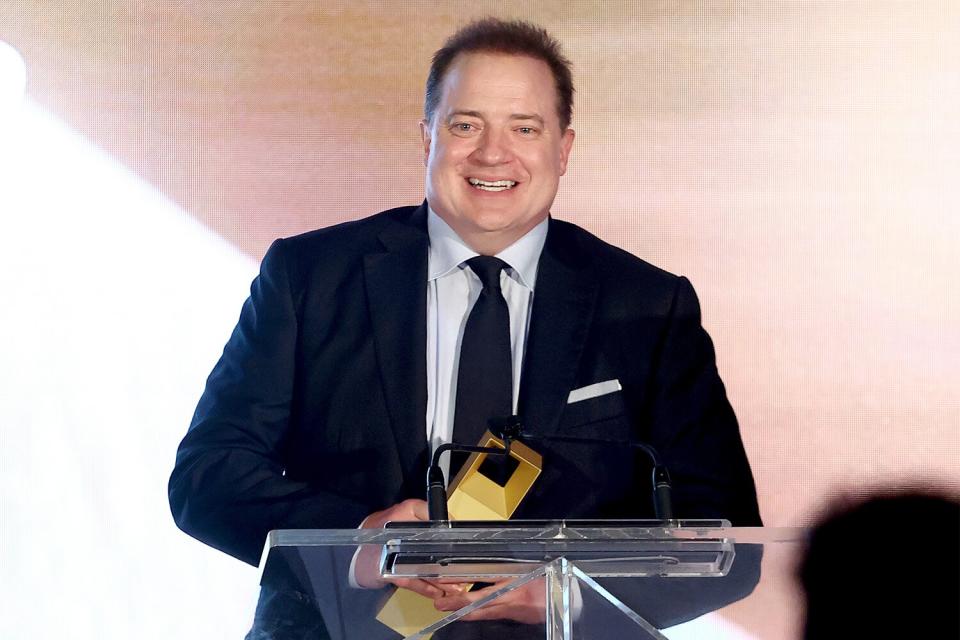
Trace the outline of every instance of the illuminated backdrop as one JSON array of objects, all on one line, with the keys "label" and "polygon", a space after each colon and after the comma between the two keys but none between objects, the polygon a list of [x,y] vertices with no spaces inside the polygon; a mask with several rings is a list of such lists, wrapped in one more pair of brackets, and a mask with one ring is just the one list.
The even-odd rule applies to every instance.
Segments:
[{"label": "illuminated backdrop", "polygon": [[[534,2],[137,2],[126,0],[52,3],[0,0],[0,38],[20,52],[27,70],[27,100],[17,106],[0,91],[0,289],[0,419],[2,570],[0,636],[39,637],[67,628],[71,637],[236,637],[249,622],[256,572],[176,533],[165,506],[165,478],[203,382],[232,326],[257,262],[272,239],[422,200],[423,167],[417,126],[429,56],[457,26],[475,16],[521,17],[541,23],[561,39],[576,67],[575,146],[553,213],[695,283],[757,480],[764,520],[774,526],[806,525],[830,496],[890,482],[936,484],[960,492],[960,263],[956,245],[960,234],[960,5],[954,2]],[[759,597],[723,613],[757,637],[782,638],[794,619],[776,606],[758,616]],[[17,83],[11,65],[0,65],[6,87]]]}]

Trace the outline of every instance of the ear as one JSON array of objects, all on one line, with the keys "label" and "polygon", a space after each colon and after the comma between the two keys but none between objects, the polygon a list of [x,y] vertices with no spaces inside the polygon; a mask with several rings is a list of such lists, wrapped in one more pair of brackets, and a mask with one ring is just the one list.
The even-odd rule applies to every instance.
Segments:
[{"label": "ear", "polygon": [[560,162],[560,175],[564,175],[566,173],[567,165],[569,157],[575,137],[575,132],[572,128],[567,128],[562,135],[561,139]]},{"label": "ear", "polygon": [[428,165],[431,144],[432,138],[432,134],[429,121],[421,120],[419,123],[421,138],[424,154],[424,166]]}]

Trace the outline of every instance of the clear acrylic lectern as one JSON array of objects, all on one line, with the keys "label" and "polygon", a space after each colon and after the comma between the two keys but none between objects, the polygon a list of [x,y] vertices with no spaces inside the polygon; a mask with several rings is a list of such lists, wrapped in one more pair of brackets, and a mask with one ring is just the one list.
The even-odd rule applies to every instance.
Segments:
[{"label": "clear acrylic lectern", "polygon": [[[422,523],[394,523],[381,530],[279,530],[269,534],[261,563],[261,583],[282,589],[289,587],[314,599],[322,614],[330,639],[447,638],[662,639],[662,629],[717,609],[749,595],[759,580],[763,545],[778,538],[795,542],[798,531],[730,527],[726,521],[642,521],[554,521]],[[386,578],[456,579],[484,588],[485,597],[459,610],[450,612],[427,611],[427,616],[412,614],[399,625],[389,626],[377,618],[394,588],[364,589],[351,585],[352,566],[359,551],[379,556],[379,573]],[[488,614],[504,610],[522,588],[526,599],[543,605],[541,612],[520,622],[509,620],[472,621],[471,613],[486,606]]]}]

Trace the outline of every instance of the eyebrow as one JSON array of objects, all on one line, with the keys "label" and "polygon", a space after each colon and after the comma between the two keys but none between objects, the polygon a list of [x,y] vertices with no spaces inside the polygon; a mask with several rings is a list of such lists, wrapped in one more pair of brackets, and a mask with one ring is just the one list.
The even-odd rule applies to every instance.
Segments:
[{"label": "eyebrow", "polygon": [[511,114],[510,119],[513,120],[532,120],[540,124],[541,127],[545,125],[544,119],[540,116],[536,114]]},{"label": "eyebrow", "polygon": [[467,110],[458,110],[448,114],[447,119],[446,117],[447,122],[458,116],[465,116],[477,118],[482,120],[482,116],[480,112]]},{"label": "eyebrow", "polygon": [[[537,122],[541,127],[545,125],[544,119],[540,116],[536,114],[532,114],[514,113],[509,116],[509,120],[531,120]],[[455,117],[460,116],[475,117],[473,118],[483,119],[481,112],[470,110],[458,110],[451,113],[447,116],[446,121],[449,122]]]}]

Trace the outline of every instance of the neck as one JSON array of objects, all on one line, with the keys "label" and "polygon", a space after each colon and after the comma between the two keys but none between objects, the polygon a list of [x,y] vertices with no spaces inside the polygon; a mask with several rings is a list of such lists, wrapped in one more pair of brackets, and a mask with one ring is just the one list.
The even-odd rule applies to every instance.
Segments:
[{"label": "neck", "polygon": [[462,229],[462,225],[451,224],[449,220],[444,219],[450,227],[469,248],[481,255],[494,256],[502,252],[525,236],[548,216],[546,213],[543,217],[533,220],[521,227],[492,231],[481,230],[474,227]]},{"label": "neck", "polygon": [[502,234],[484,233],[472,235],[458,233],[465,244],[481,255],[490,256],[494,256],[500,253],[521,238],[525,234]]}]

